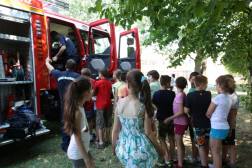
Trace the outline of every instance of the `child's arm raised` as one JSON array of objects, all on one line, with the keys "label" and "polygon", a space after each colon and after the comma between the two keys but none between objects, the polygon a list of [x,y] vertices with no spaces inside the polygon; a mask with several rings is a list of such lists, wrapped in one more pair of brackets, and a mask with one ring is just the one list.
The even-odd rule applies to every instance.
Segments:
[{"label": "child's arm raised", "polygon": [[145,133],[152,143],[154,147],[155,147],[158,152],[158,155],[161,157],[165,155],[165,150],[161,147],[157,141],[157,140],[153,134],[151,127],[151,120],[148,115],[146,111],[145,112],[144,127]]},{"label": "child's arm raised", "polygon": [[114,117],[114,122],[112,134],[112,149],[113,155],[117,155],[115,153],[116,144],[116,140],[118,136],[119,133],[120,121],[117,115],[118,115],[118,109],[116,106]]},{"label": "child's arm raised", "polygon": [[206,116],[210,119],[212,114],[216,108],[218,106],[214,103],[212,101],[207,111]]},{"label": "child's arm raised", "polygon": [[184,115],[184,107],[182,103],[178,103],[179,108],[179,112],[172,116],[165,119],[164,122],[165,124],[169,124],[168,123],[176,118],[178,118],[180,116]]},{"label": "child's arm raised", "polygon": [[88,154],[82,141],[81,130],[81,118],[83,117],[80,111],[78,110],[77,109],[75,116],[75,123],[76,133],[74,133],[75,139],[76,144],[79,151],[82,156],[83,159],[87,167],[88,168],[96,168],[96,167],[93,160],[91,160]]}]

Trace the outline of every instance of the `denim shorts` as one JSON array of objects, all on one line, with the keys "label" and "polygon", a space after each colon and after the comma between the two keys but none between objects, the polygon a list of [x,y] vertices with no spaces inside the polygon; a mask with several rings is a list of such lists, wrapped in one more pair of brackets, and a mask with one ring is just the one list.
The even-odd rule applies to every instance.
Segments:
[{"label": "denim shorts", "polygon": [[[82,159],[74,160],[70,159],[74,168],[86,167],[84,166],[86,166],[84,160]],[[88,155],[91,160],[93,159],[93,158],[90,151],[88,151]]]},{"label": "denim shorts", "polygon": [[229,129],[222,129],[224,130],[220,129],[215,129],[211,128],[210,135],[211,138],[218,139],[222,139],[223,140],[227,138],[225,137],[227,137],[229,133]]},{"label": "denim shorts", "polygon": [[94,117],[94,110],[92,109],[88,109],[86,110],[85,108],[85,112],[87,119],[93,119]]}]

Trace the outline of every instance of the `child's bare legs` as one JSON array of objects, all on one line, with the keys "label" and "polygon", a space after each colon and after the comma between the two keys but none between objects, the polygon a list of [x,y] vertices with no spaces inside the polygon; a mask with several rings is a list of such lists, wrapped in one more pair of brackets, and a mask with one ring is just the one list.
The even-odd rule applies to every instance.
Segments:
[{"label": "child's bare legs", "polygon": [[157,137],[157,131],[156,126],[154,121],[151,125],[151,128],[155,137]]},{"label": "child's bare legs", "polygon": [[110,127],[106,128],[106,142],[109,142],[110,136]]},{"label": "child's bare legs", "polygon": [[213,138],[210,137],[210,146],[212,154],[214,164],[214,168],[221,168],[222,166],[222,162],[220,154],[220,150],[222,142],[222,140],[221,139],[217,139]]},{"label": "child's bare legs", "polygon": [[222,158],[225,159],[227,158],[228,149],[229,149],[230,155],[230,163],[232,164],[236,164],[237,150],[236,146],[234,145],[222,145]]},{"label": "child's bare legs", "polygon": [[165,157],[165,162],[168,162],[169,160],[169,153],[168,155],[169,151],[168,153],[168,147],[166,143],[165,139],[161,138],[162,139],[159,139],[161,146],[165,151],[166,155],[165,153],[164,159]]},{"label": "child's bare legs", "polygon": [[99,140],[99,144],[103,144],[103,129],[98,129]]},{"label": "child's bare legs", "polygon": [[201,161],[202,166],[205,166],[206,168],[207,164],[207,160],[208,156],[209,148],[208,144],[204,145],[206,146],[200,147],[198,149]]},{"label": "child's bare legs", "polygon": [[198,155],[199,157],[199,152],[197,146],[196,148],[194,137],[191,137],[192,149],[192,158],[196,158],[196,160]]},{"label": "child's bare legs", "polygon": [[93,126],[92,119],[87,119],[88,121],[88,123],[90,135],[93,135]]},{"label": "child's bare legs", "polygon": [[175,159],[173,158],[174,154],[175,146],[174,136],[168,136],[170,147],[169,159],[171,160]]},{"label": "child's bare legs", "polygon": [[176,141],[177,145],[177,149],[178,161],[178,165],[181,166],[183,165],[183,161],[185,154],[185,147],[183,141],[183,135],[181,135],[175,134]]}]

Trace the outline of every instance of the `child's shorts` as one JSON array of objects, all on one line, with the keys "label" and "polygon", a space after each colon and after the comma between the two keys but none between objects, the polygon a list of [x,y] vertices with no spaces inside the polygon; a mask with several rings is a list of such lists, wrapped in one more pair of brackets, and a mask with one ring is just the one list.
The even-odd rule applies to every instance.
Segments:
[{"label": "child's shorts", "polygon": [[227,138],[225,137],[227,137],[229,133],[229,129],[215,129],[211,128],[210,137],[216,139],[222,139],[223,140]]},{"label": "child's shorts", "polygon": [[235,145],[235,129],[232,129],[232,133],[231,137],[228,137],[222,141],[222,145]]},{"label": "child's shorts", "polygon": [[112,114],[112,113],[111,109],[97,109],[96,112],[96,123],[97,129],[103,129],[104,127],[109,128],[112,126],[111,120]]},{"label": "child's shorts", "polygon": [[[82,159],[74,160],[70,159],[74,168],[76,168],[85,167],[86,166],[84,161],[83,158]],[[92,161],[93,158],[90,151],[89,150],[88,155]]]},{"label": "child's shorts", "polygon": [[175,127],[174,134],[180,135],[184,135],[185,131],[186,129],[187,131],[188,125],[182,125],[174,124],[174,129]]},{"label": "child's shorts", "polygon": [[87,119],[93,119],[94,117],[94,110],[92,109],[85,109],[85,112]]},{"label": "child's shorts", "polygon": [[200,148],[206,146],[204,145],[208,145],[209,137],[210,132],[211,128],[193,128],[194,135],[195,145]]},{"label": "child's shorts", "polygon": [[174,135],[174,125],[172,120],[170,123],[166,124],[164,124],[164,120],[159,120],[158,127],[159,140],[160,139],[166,139],[166,135],[171,136],[173,137]]}]

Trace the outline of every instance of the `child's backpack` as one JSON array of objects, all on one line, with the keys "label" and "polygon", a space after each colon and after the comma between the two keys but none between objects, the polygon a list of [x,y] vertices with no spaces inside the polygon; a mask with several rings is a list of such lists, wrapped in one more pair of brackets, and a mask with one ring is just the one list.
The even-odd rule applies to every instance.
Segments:
[{"label": "child's backpack", "polygon": [[17,138],[21,140],[24,141],[27,136],[30,135],[31,137],[32,143],[34,142],[34,138],[36,135],[36,130],[40,128],[41,128],[42,125],[39,117],[33,112],[29,110],[25,110],[18,114],[15,114],[5,120],[5,124],[6,123],[10,124],[10,127],[6,128],[6,133],[4,134],[4,138],[9,138],[14,139],[15,142]]}]

